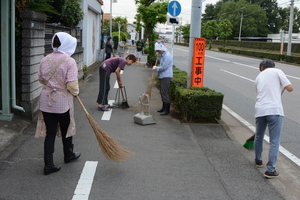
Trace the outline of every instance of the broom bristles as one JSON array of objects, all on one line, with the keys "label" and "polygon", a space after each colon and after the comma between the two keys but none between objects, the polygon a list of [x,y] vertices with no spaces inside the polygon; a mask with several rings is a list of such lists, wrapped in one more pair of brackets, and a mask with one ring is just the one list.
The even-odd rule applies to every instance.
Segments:
[{"label": "broom bristles", "polygon": [[115,142],[113,138],[109,136],[106,132],[101,129],[101,128],[91,116],[92,115],[86,114],[88,120],[91,126],[94,131],[95,135],[97,139],[101,149],[105,157],[110,160],[117,161],[123,161],[129,159],[134,153],[128,150],[127,150],[121,146],[116,142]]},{"label": "broom bristles", "polygon": [[254,141],[248,141],[244,143],[243,146],[246,148],[254,148]]},{"label": "broom bristles", "polygon": [[254,146],[255,134],[251,136],[251,137],[247,139],[245,143],[242,145],[246,148],[254,148]]}]

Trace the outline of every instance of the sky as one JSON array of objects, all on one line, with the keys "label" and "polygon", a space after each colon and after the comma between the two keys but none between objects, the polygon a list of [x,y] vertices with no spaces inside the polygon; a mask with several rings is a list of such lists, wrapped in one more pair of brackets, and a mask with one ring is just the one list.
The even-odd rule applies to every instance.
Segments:
[{"label": "sky", "polygon": [[[135,0],[117,0],[117,3],[112,3],[112,16],[115,17],[119,16],[123,17],[127,17],[128,23],[132,23],[136,20],[134,18],[136,14],[136,9]],[[181,7],[181,12],[179,16],[178,16],[182,22],[182,25],[188,24],[190,23],[191,15],[191,8],[192,0],[176,0],[180,3]],[[112,0],[103,0],[104,3],[103,8],[104,13],[110,13],[110,1]],[[277,0],[279,8],[280,7],[288,7],[290,4],[290,0]],[[206,4],[214,4],[219,0],[203,0],[202,5],[202,13],[203,15]],[[159,29],[163,29],[169,26],[161,24],[157,26]],[[299,8],[300,6],[300,1],[296,0],[294,5]]]}]

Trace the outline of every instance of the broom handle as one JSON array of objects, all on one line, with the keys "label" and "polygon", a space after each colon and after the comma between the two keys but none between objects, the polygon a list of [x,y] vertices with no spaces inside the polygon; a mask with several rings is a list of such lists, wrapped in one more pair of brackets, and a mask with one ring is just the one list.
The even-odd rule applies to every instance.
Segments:
[{"label": "broom handle", "polygon": [[[155,65],[156,67],[158,60],[158,54],[156,54],[156,58]],[[154,79],[154,76],[155,70],[153,70],[151,78]]]},{"label": "broom handle", "polygon": [[86,109],[78,95],[76,97],[79,103],[83,109],[86,114],[88,114],[88,113]]}]

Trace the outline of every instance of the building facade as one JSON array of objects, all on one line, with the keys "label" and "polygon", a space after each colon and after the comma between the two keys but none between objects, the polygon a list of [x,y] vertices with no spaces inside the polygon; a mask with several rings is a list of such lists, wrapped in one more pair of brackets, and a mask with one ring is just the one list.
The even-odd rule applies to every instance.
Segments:
[{"label": "building facade", "polygon": [[102,12],[103,1],[101,0],[86,0],[81,2],[81,7],[84,14],[84,18],[80,24],[79,25],[79,26],[82,30],[82,39],[84,51],[83,61],[85,66],[89,66],[93,64],[98,61],[102,61],[103,55],[103,49],[101,49],[101,35],[102,31],[101,29],[102,25],[103,11]]}]

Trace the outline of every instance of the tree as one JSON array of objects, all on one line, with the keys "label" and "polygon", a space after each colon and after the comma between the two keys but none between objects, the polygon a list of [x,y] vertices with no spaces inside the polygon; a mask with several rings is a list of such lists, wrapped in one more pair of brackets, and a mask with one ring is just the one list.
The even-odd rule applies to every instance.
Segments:
[{"label": "tree", "polygon": [[61,19],[61,24],[65,25],[63,26],[73,27],[77,26],[83,18],[84,14],[81,9],[79,3],[82,1],[80,0],[66,0],[65,3],[62,8]]},{"label": "tree", "polygon": [[128,25],[127,17],[126,17],[116,16],[118,17],[114,17],[112,21],[113,25],[112,28],[112,32],[118,32],[119,28],[118,30],[118,22],[120,22],[121,28],[120,26],[120,31],[125,32],[127,32],[127,23]]},{"label": "tree", "polygon": [[110,27],[110,20],[105,19],[104,21],[103,19],[102,27],[102,31],[103,35],[109,36],[110,34],[109,35]]},{"label": "tree", "polygon": [[[112,19],[112,37],[117,39],[119,40],[115,42],[121,41],[120,40],[118,37],[119,33],[118,35],[119,30],[118,27],[118,23],[119,21],[121,26],[120,29],[120,35],[121,39],[126,39],[128,38],[127,27],[128,22],[126,17],[117,16]],[[104,20],[102,26],[104,36],[105,35],[109,36],[110,28],[110,20]]]},{"label": "tree", "polygon": [[179,42],[180,44],[181,35],[182,37],[182,26],[180,26],[176,28],[175,33],[174,33],[177,44]]},{"label": "tree", "polygon": [[241,18],[242,16],[242,35],[245,36],[251,37],[258,36],[266,36],[268,32],[266,28],[267,21],[266,12],[258,5],[251,4],[249,3],[245,0],[239,0],[238,2],[230,1],[223,3],[220,11],[218,16],[218,20],[221,21],[226,20],[230,20],[230,21],[233,26],[232,33],[232,37],[236,37],[239,35]]},{"label": "tree", "polygon": [[181,31],[182,29],[182,35],[184,39],[185,43],[189,43],[190,31],[190,24],[187,24],[183,26],[182,27]]},{"label": "tree", "polygon": [[142,22],[145,29],[145,39],[146,37],[149,43],[149,57],[152,59],[148,59],[149,63],[152,64],[155,62],[155,58],[154,43],[155,43],[157,38],[157,34],[155,32],[156,25],[159,23],[165,23],[167,16],[166,18],[167,11],[168,1],[164,0],[135,0],[136,5],[138,6],[137,11],[136,19],[139,19],[138,26],[140,27]]},{"label": "tree", "polygon": [[232,32],[233,26],[229,20],[224,20],[219,23],[218,30],[220,38],[222,38],[224,42],[224,47],[226,47],[227,42],[227,38],[232,35]]},{"label": "tree", "polygon": [[204,22],[212,20],[214,20],[215,16],[214,11],[215,13],[215,5],[211,4],[207,4],[205,8],[205,12],[206,13],[202,14],[202,21]]},{"label": "tree", "polygon": [[30,10],[44,14],[51,13],[55,13],[57,12],[53,11],[53,7],[51,5],[53,2],[53,0],[37,0],[33,1],[23,0],[17,0],[16,2],[16,6],[18,10],[18,11],[25,10]]},{"label": "tree", "polygon": [[80,4],[81,0],[54,0],[56,1],[51,1],[50,5],[52,6],[55,13],[51,12],[52,13],[47,13],[47,17],[48,23],[59,23],[64,26],[73,27],[77,26],[83,18],[84,14],[80,8]]},{"label": "tree", "polygon": [[[279,13],[282,23],[280,28],[285,31],[288,32],[289,30],[290,12],[290,8],[288,7],[280,9],[279,8]],[[294,7],[293,27],[293,33],[298,33],[300,28],[300,12],[298,8],[296,7]]]},{"label": "tree", "polygon": [[205,23],[204,22],[201,31],[202,29],[202,36],[208,39],[209,39],[209,49],[213,48],[212,47],[212,40],[216,38],[218,35],[218,31],[219,27],[217,26],[219,26],[216,20],[211,20],[213,21],[209,21]]},{"label": "tree", "polygon": [[252,4],[256,4],[262,7],[266,12],[267,22],[265,28],[269,29],[268,30],[268,33],[278,33],[280,29],[279,24],[279,20],[281,20],[277,17],[279,16],[278,9],[278,5],[277,0],[262,0],[264,1],[258,0],[247,0],[248,2]]},{"label": "tree", "polygon": [[132,22],[136,25],[136,30],[139,34],[138,33],[139,39],[140,41],[141,37],[141,31],[142,29],[141,16],[140,14],[136,14],[135,18],[136,20],[136,22]]}]

